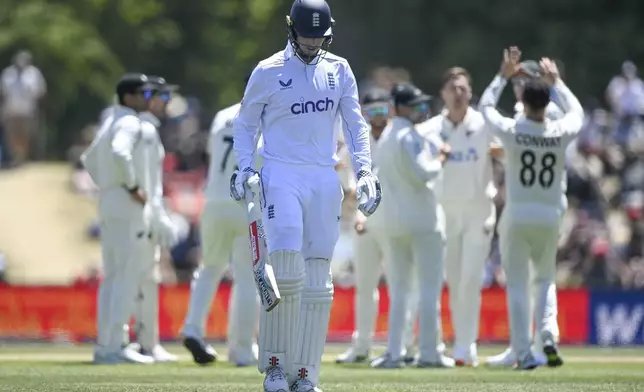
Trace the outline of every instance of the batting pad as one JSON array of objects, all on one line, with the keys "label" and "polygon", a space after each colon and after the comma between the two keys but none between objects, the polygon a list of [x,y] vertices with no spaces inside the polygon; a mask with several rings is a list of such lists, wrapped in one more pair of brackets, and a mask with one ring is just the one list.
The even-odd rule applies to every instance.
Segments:
[{"label": "batting pad", "polygon": [[270,312],[261,311],[258,342],[260,355],[258,366],[259,371],[263,373],[270,367],[278,366],[287,371],[292,360],[289,355],[293,348],[299,319],[300,305],[305,279],[305,273],[304,260],[299,252],[288,250],[273,251],[269,256],[269,261],[274,271],[275,277],[281,296],[280,304]]},{"label": "batting pad", "polygon": [[307,283],[302,294],[299,326],[296,340],[292,371],[290,373],[291,378],[306,378],[316,386],[318,382],[321,362],[327,335],[330,313],[334,292],[330,269],[330,261],[326,259],[306,259]]}]

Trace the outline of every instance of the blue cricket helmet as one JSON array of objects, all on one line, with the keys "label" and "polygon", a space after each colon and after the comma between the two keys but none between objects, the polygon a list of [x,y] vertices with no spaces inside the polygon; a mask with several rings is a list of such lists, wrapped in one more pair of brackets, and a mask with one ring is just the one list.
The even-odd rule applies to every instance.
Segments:
[{"label": "blue cricket helmet", "polygon": [[299,49],[299,45],[297,41],[297,37],[310,38],[326,38],[321,47],[321,53],[317,54],[322,59],[332,41],[333,35],[332,28],[335,22],[331,15],[331,11],[328,3],[324,0],[295,0],[292,5],[290,13],[286,18],[289,40],[299,58],[306,63],[311,63],[314,57],[305,55]]}]

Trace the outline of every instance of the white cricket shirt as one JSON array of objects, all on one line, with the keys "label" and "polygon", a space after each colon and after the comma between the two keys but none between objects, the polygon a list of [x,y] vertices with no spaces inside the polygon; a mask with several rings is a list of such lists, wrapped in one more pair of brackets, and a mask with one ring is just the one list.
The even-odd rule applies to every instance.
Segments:
[{"label": "white cricket shirt", "polygon": [[248,83],[238,116],[233,123],[234,149],[240,168],[251,167],[255,148],[255,136],[261,123],[264,145],[260,153],[266,160],[298,165],[336,166],[337,161],[337,141],[336,122],[339,115],[342,119],[345,141],[351,153],[354,170],[371,170],[368,127],[362,115],[358,99],[357,85],[352,71],[346,59],[328,53],[318,64],[308,65],[297,59],[289,43],[285,49],[260,62],[254,70]]},{"label": "white cricket shirt", "polygon": [[480,104],[481,111],[492,131],[501,141],[505,150],[506,206],[504,212],[506,221],[520,223],[533,223],[551,225],[557,225],[566,207],[565,190],[562,182],[565,171],[565,149],[576,137],[582,127],[584,114],[580,103],[564,83],[559,79],[554,86],[563,109],[566,113],[562,119],[554,121],[547,119],[541,123],[534,122],[523,116],[516,120],[504,117],[497,111],[495,107],[507,81],[498,75],[484,92]]}]

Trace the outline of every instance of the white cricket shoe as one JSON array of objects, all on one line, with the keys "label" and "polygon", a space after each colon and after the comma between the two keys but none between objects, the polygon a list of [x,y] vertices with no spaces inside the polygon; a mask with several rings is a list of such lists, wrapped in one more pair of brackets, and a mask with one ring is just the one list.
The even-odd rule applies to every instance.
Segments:
[{"label": "white cricket shoe", "polygon": [[244,367],[254,365],[258,363],[258,344],[253,344],[251,350],[245,349],[240,349],[233,347],[229,347],[228,352],[228,362],[234,364],[239,367]]},{"label": "white cricket shoe", "polygon": [[441,354],[440,353],[437,360],[428,361],[421,358],[417,361],[416,366],[418,368],[451,368],[455,367],[455,360],[451,358]]},{"label": "white cricket shoe", "polygon": [[322,390],[320,389],[307,379],[298,379],[291,385],[290,390],[292,392],[322,392]]},{"label": "white cricket shoe", "polygon": [[156,361],[151,356],[147,356],[133,350],[129,347],[126,347],[117,352],[107,353],[102,357],[102,361],[96,363],[103,364],[121,364],[125,363],[144,364],[152,364]]},{"label": "white cricket shoe", "polygon": [[515,365],[517,361],[517,357],[511,347],[508,347],[503,353],[493,356],[487,357],[485,364],[489,366],[500,367],[511,367]]},{"label": "white cricket shoe", "polygon": [[137,351],[144,355],[151,356],[157,363],[161,363],[178,362],[178,357],[170,353],[164,348],[159,344],[155,346],[152,350],[147,350],[140,347],[139,343],[134,343],[129,346],[137,345],[139,349]]},{"label": "white cricket shoe", "polygon": [[530,353],[523,359],[518,361],[514,367],[515,370],[532,370],[536,369],[539,365],[535,359],[532,353]]},{"label": "white cricket shoe", "polygon": [[265,378],[264,383],[264,392],[289,392],[290,389],[287,380],[286,376],[282,368],[278,366],[274,366],[267,369]]},{"label": "white cricket shoe", "polygon": [[348,350],[341,354],[337,356],[336,361],[337,364],[360,363],[368,362],[367,361],[369,358],[369,351],[359,351],[353,346],[348,349]]},{"label": "white cricket shoe", "polygon": [[404,367],[405,363],[404,358],[392,359],[390,352],[385,352],[380,356],[373,360],[370,364],[371,368],[382,369],[395,369]]},{"label": "white cricket shoe", "polygon": [[476,344],[472,344],[469,348],[455,347],[453,351],[453,357],[455,361],[455,365],[458,367],[463,367],[467,366],[472,367],[478,367],[477,349]]}]

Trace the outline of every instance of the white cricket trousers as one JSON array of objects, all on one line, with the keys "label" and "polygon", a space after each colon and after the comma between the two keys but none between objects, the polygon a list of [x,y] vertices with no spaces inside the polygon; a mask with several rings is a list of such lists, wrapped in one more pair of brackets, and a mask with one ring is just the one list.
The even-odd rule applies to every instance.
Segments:
[{"label": "white cricket trousers", "polygon": [[[370,227],[367,220],[366,230],[363,234],[353,233],[354,254],[355,294],[355,330],[353,335],[354,347],[358,353],[371,351],[375,329],[375,325],[378,313],[379,295],[378,287],[383,271],[388,272],[385,266],[389,261],[384,258],[387,253],[384,248],[387,244],[387,239],[382,230]],[[413,289],[408,300],[403,336],[403,342],[404,348],[409,349],[414,345],[414,329],[417,316],[418,304],[418,289],[416,280],[412,279],[410,283]]]},{"label": "white cricket trousers", "polygon": [[403,236],[387,237],[387,274],[389,293],[389,327],[388,350],[394,360],[400,359],[403,351],[403,331],[406,320],[405,314],[413,287],[412,281],[416,280],[419,292],[418,319],[419,326],[418,341],[420,361],[437,362],[440,357],[439,347],[442,343],[442,333],[440,313],[440,299],[443,285],[445,237],[443,232],[428,232]]},{"label": "white cricket trousers", "polygon": [[494,227],[486,227],[486,221],[495,214],[495,206],[488,200],[475,203],[442,203],[446,216],[446,254],[445,269],[449,292],[451,316],[455,335],[454,352],[469,353],[478,336],[481,301],[481,290],[484,278],[486,261],[489,255]]},{"label": "white cricket trousers", "polygon": [[510,321],[510,338],[511,346],[520,361],[530,353],[531,341],[530,290],[530,261],[532,261],[535,275],[535,285],[539,288],[534,310],[535,318],[535,330],[539,334],[543,331],[552,331],[552,320],[556,321],[557,304],[552,302],[553,294],[557,292],[555,287],[556,267],[556,257],[559,234],[559,225],[518,224],[506,221],[503,214],[499,227],[499,241],[502,263],[506,276],[506,285],[507,299]]},{"label": "white cricket trousers", "polygon": [[191,285],[191,294],[189,310],[184,325],[184,334],[195,334],[201,338],[205,336],[206,323],[213,299],[221,279],[231,263],[234,277],[232,296],[229,302],[228,339],[229,349],[247,353],[251,352],[257,324],[259,302],[254,282],[248,232],[248,221],[244,209],[233,200],[208,200],[200,220],[200,231],[203,257],[202,264],[196,272]]},{"label": "white cricket trousers", "polygon": [[333,286],[330,270],[330,263],[338,237],[343,194],[339,178],[334,168],[311,165],[292,165],[265,159],[261,174],[261,203],[269,257],[282,298],[280,304],[270,312],[260,311],[260,326],[259,339],[260,357],[258,368],[261,373],[273,366],[281,366],[291,382],[298,378],[304,378],[316,385],[318,381],[322,355],[326,339],[333,295]]},{"label": "white cricket trousers", "polygon": [[124,343],[124,329],[133,313],[135,302],[141,282],[150,270],[150,266],[145,261],[150,254],[152,245],[149,236],[148,228],[143,224],[142,219],[102,219],[101,224],[101,240],[104,274],[104,278],[100,285],[98,297],[98,313],[97,317],[98,331],[97,342],[100,350],[107,354],[117,352],[121,349]]}]

